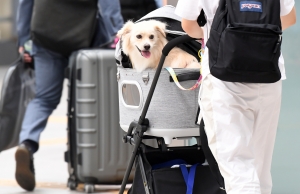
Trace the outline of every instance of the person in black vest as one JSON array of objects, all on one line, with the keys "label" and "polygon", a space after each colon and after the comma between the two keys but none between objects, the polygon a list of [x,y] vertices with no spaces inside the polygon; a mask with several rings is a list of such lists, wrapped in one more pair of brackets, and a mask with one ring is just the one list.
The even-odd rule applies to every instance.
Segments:
[{"label": "person in black vest", "polygon": [[144,16],[150,12],[156,9],[165,5],[167,5],[167,0],[138,0],[140,1],[132,0],[120,0],[121,10],[122,15],[125,22],[129,20],[136,21]]},{"label": "person in black vest", "polygon": [[[272,186],[271,165],[277,127],[279,118],[282,90],[282,80],[286,79],[282,54],[278,62],[281,75],[281,80],[274,83],[254,83],[223,81],[212,75],[210,69],[209,62],[210,50],[206,48],[201,62],[203,79],[201,86],[199,95],[200,115],[204,121],[209,147],[218,164],[220,172],[224,179],[227,194],[271,194]],[[191,37],[198,38],[204,38],[205,43],[209,41],[211,29],[220,0],[179,0],[176,9],[176,13],[182,17],[182,27]],[[283,30],[295,24],[296,20],[295,5],[295,0],[280,0],[280,8],[277,16],[281,21]],[[246,14],[252,12],[257,18],[264,8],[262,2],[268,1],[257,1],[231,1],[238,3],[235,4],[237,12]],[[198,25],[197,20],[202,8],[206,14],[207,24],[202,28]],[[247,52],[247,46],[244,51]]]},{"label": "person in black vest", "polygon": [[[40,45],[33,43],[31,53],[24,56],[25,61],[29,62],[33,60],[31,56],[33,56],[35,64],[36,88],[36,96],[28,105],[24,118],[20,135],[20,144],[15,154],[16,162],[16,168],[15,177],[19,185],[24,189],[28,191],[34,190],[35,186],[35,177],[33,161],[33,154],[39,149],[39,138],[47,123],[48,118],[59,103],[61,96],[63,87],[64,73],[68,63],[68,58],[58,53],[53,52],[44,48]],[[112,41],[116,33],[123,25],[123,19],[121,15],[119,1],[117,0],[98,0],[98,4],[101,20],[103,23],[99,24],[98,32],[96,36],[94,45],[99,46]],[[30,34],[30,30],[34,0],[19,0],[19,4],[17,16],[17,24],[19,52],[24,53],[24,44],[31,39]]]}]

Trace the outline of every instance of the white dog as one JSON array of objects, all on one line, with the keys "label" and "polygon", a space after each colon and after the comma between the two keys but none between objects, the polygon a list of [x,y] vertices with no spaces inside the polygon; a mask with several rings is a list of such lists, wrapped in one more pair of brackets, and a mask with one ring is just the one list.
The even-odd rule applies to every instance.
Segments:
[{"label": "white dog", "polygon": [[[136,23],[134,23],[131,21],[126,22],[122,29],[118,32],[117,36],[122,39],[122,46],[124,54],[128,55],[134,68],[139,72],[140,72],[148,68],[157,68],[160,59],[162,54],[163,47],[167,44],[166,33],[165,34],[166,24],[156,20],[149,20]],[[165,60],[164,67],[183,68],[200,68],[200,64],[195,57],[189,54],[183,50],[175,46],[169,53]]]}]

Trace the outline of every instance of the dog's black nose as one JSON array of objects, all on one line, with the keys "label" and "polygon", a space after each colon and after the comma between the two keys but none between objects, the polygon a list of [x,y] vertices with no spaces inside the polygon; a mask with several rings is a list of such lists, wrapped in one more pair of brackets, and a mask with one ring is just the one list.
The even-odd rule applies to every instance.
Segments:
[{"label": "dog's black nose", "polygon": [[149,44],[145,44],[147,45],[144,45],[145,50],[149,50],[150,49],[150,45]]}]

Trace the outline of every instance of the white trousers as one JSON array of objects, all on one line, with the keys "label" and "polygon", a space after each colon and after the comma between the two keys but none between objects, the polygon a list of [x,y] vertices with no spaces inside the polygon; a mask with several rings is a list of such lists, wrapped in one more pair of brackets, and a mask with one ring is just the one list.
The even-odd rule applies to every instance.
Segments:
[{"label": "white trousers", "polygon": [[208,74],[203,80],[200,91],[200,104],[201,114],[204,120],[209,146],[218,163],[220,170],[225,182],[225,187],[227,194],[271,194],[272,186],[271,167],[272,157],[280,110],[281,100],[282,81],[270,84],[237,83],[233,82],[224,82]]}]

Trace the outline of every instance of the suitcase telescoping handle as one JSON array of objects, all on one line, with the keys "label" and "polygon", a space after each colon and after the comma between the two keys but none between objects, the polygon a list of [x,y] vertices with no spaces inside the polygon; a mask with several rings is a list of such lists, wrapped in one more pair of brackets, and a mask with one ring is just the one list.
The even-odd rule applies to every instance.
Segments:
[{"label": "suitcase telescoping handle", "polygon": [[151,86],[145,103],[143,110],[138,122],[141,126],[143,124],[153,95],[157,82],[163,66],[165,59],[168,55],[171,50],[175,47],[183,43],[191,41],[196,39],[191,37],[187,35],[182,35],[168,42],[164,47],[162,51],[162,55],[159,63]]}]

